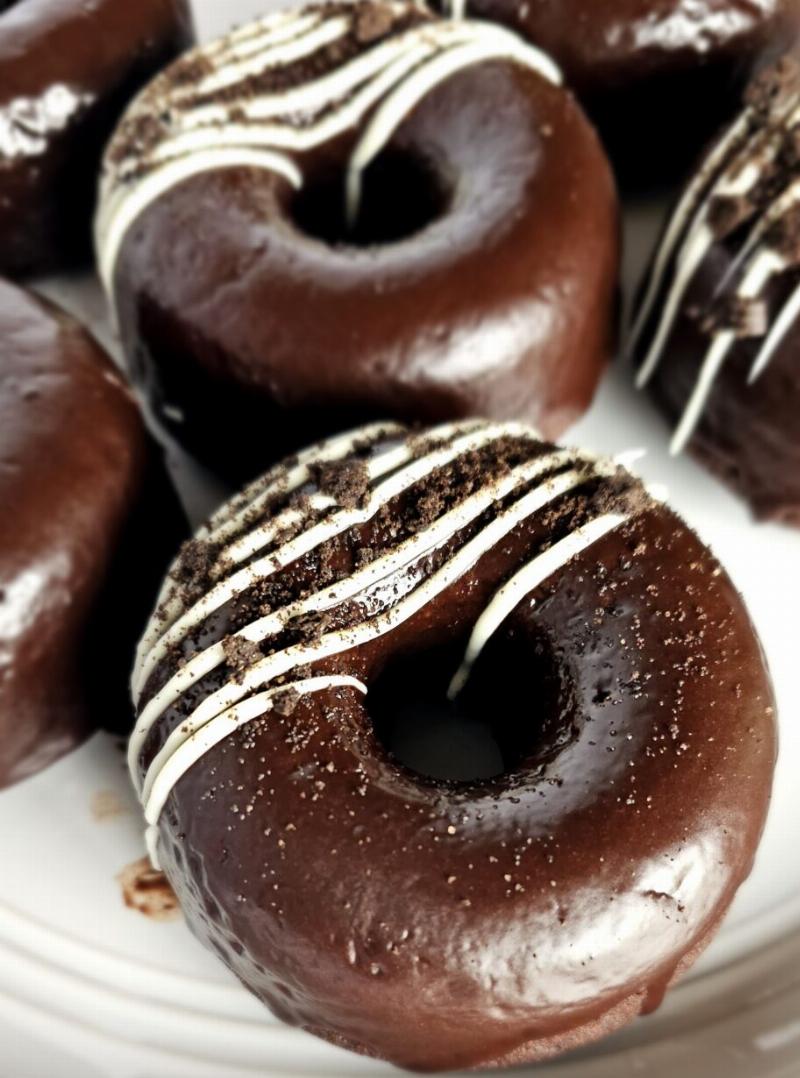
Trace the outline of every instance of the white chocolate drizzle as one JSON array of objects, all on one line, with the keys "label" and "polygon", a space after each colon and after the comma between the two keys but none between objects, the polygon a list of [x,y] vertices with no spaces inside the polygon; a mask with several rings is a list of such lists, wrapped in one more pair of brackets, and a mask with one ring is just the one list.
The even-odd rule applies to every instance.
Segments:
[{"label": "white chocolate drizzle", "polygon": [[[455,22],[437,18],[409,0],[347,0],[343,3],[278,12],[188,54],[144,90],[125,115],[106,155],[96,226],[96,243],[101,276],[111,296],[117,259],[129,230],[146,209],[176,185],[207,171],[243,166],[264,170],[284,178],[294,190],[304,186],[302,155],[347,133],[353,133],[354,145],[342,184],[346,213],[351,222],[358,216],[364,172],[387,144],[396,130],[426,96],[459,71],[482,62],[502,60],[525,66],[555,84],[561,81],[560,71],[547,55],[496,24],[469,21]],[[364,40],[358,36],[359,19],[371,16],[385,20],[385,28]],[[305,61],[311,73],[293,78],[285,77]],[[350,53],[343,61],[325,53],[338,46]]]},{"label": "white chocolate drizzle", "polygon": [[[751,205],[741,224],[742,239],[731,268],[718,286],[713,302],[735,304],[759,303],[768,311],[772,286],[784,275],[800,268],[800,257],[779,248],[771,237],[800,210],[800,166],[791,168],[781,156],[787,138],[800,122],[800,86],[790,84],[790,91],[778,96],[766,112],[751,102],[717,143],[680,201],[664,233],[629,337],[628,354],[641,357],[636,382],[641,389],[649,383],[663,359],[676,325],[685,310],[690,291],[714,246],[720,240],[713,216],[722,203],[743,200]],[[750,384],[762,375],[800,314],[800,281],[779,309],[770,312],[764,332],[742,332],[736,324],[726,325],[724,318],[710,332],[708,348],[700,363],[697,379],[671,440],[671,453],[678,454],[686,447],[700,422],[718,376],[743,336],[761,339],[749,376]]]},{"label": "white chocolate drizzle", "polygon": [[[171,791],[191,767],[240,727],[268,714],[280,694],[290,691],[301,696],[332,689],[351,689],[366,695],[367,685],[347,674],[308,671],[309,665],[333,658],[392,632],[459,580],[522,523],[563,498],[614,475],[620,466],[582,451],[543,447],[537,434],[525,425],[475,420],[444,425],[416,438],[394,424],[376,425],[324,443],[257,482],[217,513],[198,535],[198,541],[213,544],[213,556],[205,571],[213,578],[209,591],[187,606],[180,599],[180,557],[140,649],[134,682],[140,713],[129,746],[129,765],[150,829],[148,847],[155,853],[155,830]],[[175,664],[171,648],[186,656],[185,642],[202,639],[206,619],[299,558],[373,519],[394,499],[431,480],[436,473],[510,439],[529,447],[512,467],[491,472],[471,492],[349,574],[289,601]],[[539,553],[500,589],[476,623],[464,662],[452,685],[460,692],[487,641],[522,599],[630,517],[625,511],[606,512],[586,520],[592,499],[579,499],[581,517],[565,537]],[[332,497],[313,487],[316,466],[330,462],[360,462],[370,483],[360,508],[340,507]],[[169,710],[214,674],[207,695],[194,697],[192,709],[166,735],[141,778],[141,757],[149,738]],[[280,647],[281,636],[302,618],[347,610],[346,626]],[[303,509],[295,506],[297,534],[283,540],[274,526],[295,494],[304,493]],[[232,642],[256,645],[243,670],[229,671],[226,659]],[[164,662],[170,675],[150,693],[148,682]],[[252,561],[230,560],[231,550]]]}]

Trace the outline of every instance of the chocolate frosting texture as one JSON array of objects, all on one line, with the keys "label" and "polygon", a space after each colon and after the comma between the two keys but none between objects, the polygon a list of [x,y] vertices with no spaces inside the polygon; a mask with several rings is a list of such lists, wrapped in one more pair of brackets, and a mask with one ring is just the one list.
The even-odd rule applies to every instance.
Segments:
[{"label": "chocolate frosting texture", "polygon": [[15,275],[47,271],[88,257],[90,250],[90,225],[102,149],[122,109],[144,82],[191,43],[193,31],[187,0],[21,0],[0,10],[0,233],[4,239],[0,251],[0,272]]},{"label": "chocolate frosting texture", "polygon": [[[224,507],[180,554],[140,649],[134,679],[140,714],[129,755],[162,863],[192,929],[280,1018],[344,1045],[417,1069],[440,1069],[539,1059],[596,1038],[657,1004],[666,987],[707,942],[751,865],[766,811],[775,756],[774,703],[761,649],[740,599],[723,570],[687,527],[616,464],[548,445],[523,426],[470,421],[416,434],[382,425],[339,438],[285,463]],[[481,781],[445,782],[409,770],[387,749],[378,731],[387,682],[392,694],[418,692],[419,707],[444,706],[448,689],[460,708],[485,716],[504,750],[504,773]]]},{"label": "chocolate frosting texture", "polygon": [[27,777],[75,746],[100,724],[121,731],[129,726],[128,673],[135,637],[140,631],[155,589],[156,573],[163,572],[163,553],[179,534],[176,512],[131,393],[99,347],[72,319],[25,292],[0,281],[0,503],[4,509],[0,518],[0,787]]}]

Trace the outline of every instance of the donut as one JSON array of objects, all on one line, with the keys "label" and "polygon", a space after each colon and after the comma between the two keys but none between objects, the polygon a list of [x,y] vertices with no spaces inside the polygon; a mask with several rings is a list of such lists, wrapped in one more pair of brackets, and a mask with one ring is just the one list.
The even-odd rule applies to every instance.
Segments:
[{"label": "donut", "polygon": [[0,280],[0,506],[0,782],[0,789],[32,775],[79,744],[99,725],[129,731],[132,718],[128,692],[130,663],[172,549],[185,532],[158,458],[149,441],[131,393],[98,345],[72,318],[29,293]]},{"label": "donut", "polygon": [[127,101],[150,77],[192,43],[193,33],[187,0],[8,0],[0,5],[0,236],[0,273],[15,276],[53,270],[88,259],[91,253],[91,221],[102,149]]},{"label": "donut", "polygon": [[638,385],[647,388],[675,429],[671,451],[689,450],[749,503],[757,518],[800,524],[800,361],[800,60],[790,57],[765,71],[750,87],[744,109],[711,149],[674,211],[654,259],[631,334],[630,351],[638,368]]},{"label": "donut", "polygon": [[501,22],[551,54],[562,67],[567,80],[599,127],[620,177],[627,186],[651,186],[682,177],[700,149],[731,116],[738,96],[756,67],[800,38],[800,10],[796,0],[760,0],[756,4],[737,0],[524,0],[446,0],[444,11]]},{"label": "donut", "polygon": [[553,437],[587,407],[607,360],[612,337],[618,264],[618,210],[610,171],[597,139],[548,58],[499,26],[441,20],[409,1],[361,0],[279,12],[185,56],[150,86],[125,117],[107,152],[97,230],[98,261],[117,316],[130,368],[171,435],[229,479],[249,479],[286,453],[347,428],[386,417],[412,422],[444,421],[478,413],[500,418],[527,417]]},{"label": "donut", "polygon": [[[538,1060],[593,1040],[651,1008],[707,943],[751,866],[768,805],[775,755],[774,701],[762,651],[741,599],[719,564],[688,527],[617,463],[549,444],[524,425],[473,419],[417,431],[387,422],[363,427],[290,458],[225,505],[178,555],[139,650],[133,680],[138,712],[128,758],[146,817],[149,850],[174,887],[191,930],[281,1019],[343,1046],[422,1071]],[[490,725],[499,755],[494,768],[447,778],[396,753],[398,730],[412,716],[447,713]]]}]

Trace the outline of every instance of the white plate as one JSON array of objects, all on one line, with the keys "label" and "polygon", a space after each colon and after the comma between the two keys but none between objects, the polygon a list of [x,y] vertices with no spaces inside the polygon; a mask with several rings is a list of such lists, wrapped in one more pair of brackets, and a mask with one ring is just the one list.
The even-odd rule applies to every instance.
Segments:
[{"label": "white plate", "polygon": [[[0,795],[0,1078],[249,1078],[260,1076],[356,1076],[394,1073],[389,1067],[342,1052],[272,1019],[190,935],[181,922],[159,923],[125,907],[117,874],[144,854],[140,821],[118,745],[102,734],[42,775]],[[535,1072],[542,1078],[617,1078],[646,1072],[650,1078],[696,1078],[725,1073],[726,1078],[789,1078],[800,1073],[800,861],[796,834],[800,811],[800,692],[796,614],[800,606],[800,534],[751,523],[743,507],[689,459],[671,460],[667,453],[667,431],[646,400],[634,393],[627,373],[619,368],[606,382],[590,415],[570,434],[570,440],[610,453],[642,445],[649,449],[638,470],[650,480],[667,484],[673,504],[715,549],[744,593],[769,655],[779,699],[782,745],[771,815],[753,876],[743,888],[717,939],[687,980],[671,993],[661,1010],[605,1043]],[[110,339],[101,296],[92,281],[52,282],[46,289],[91,322],[104,339]],[[264,0],[201,0],[196,4],[202,32],[209,35],[265,9]],[[628,281],[634,279],[651,244],[656,223],[651,212],[629,215]]]}]

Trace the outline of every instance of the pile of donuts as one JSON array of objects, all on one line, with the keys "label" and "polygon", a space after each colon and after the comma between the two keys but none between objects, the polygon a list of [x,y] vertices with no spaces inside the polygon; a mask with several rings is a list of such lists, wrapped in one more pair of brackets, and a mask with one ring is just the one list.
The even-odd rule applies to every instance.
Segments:
[{"label": "pile of donuts", "polygon": [[[416,0],[340,0],[274,11],[198,48],[185,0],[6,0],[0,3],[0,497],[0,787],[28,778],[104,726],[130,735],[128,757],[153,864],[167,874],[190,928],[279,1018],[345,1047],[418,1070],[497,1066],[543,1059],[594,1041],[652,1009],[709,942],[752,865],[768,808],[776,751],[775,702],[764,655],[742,600],[712,553],[627,463],[553,444],[588,408],[613,355],[627,352],[631,375],[673,426],[672,451],[688,451],[747,501],[758,518],[800,526],[800,11],[795,0],[470,0],[429,7]],[[681,186],[626,325],[620,319],[621,206]],[[124,361],[121,370],[77,321],[32,290],[42,274],[91,269],[101,279]],[[405,728],[444,715],[491,730],[492,753],[464,772],[410,759],[399,747]],[[176,444],[228,486],[232,496],[191,538],[163,453]]]}]

